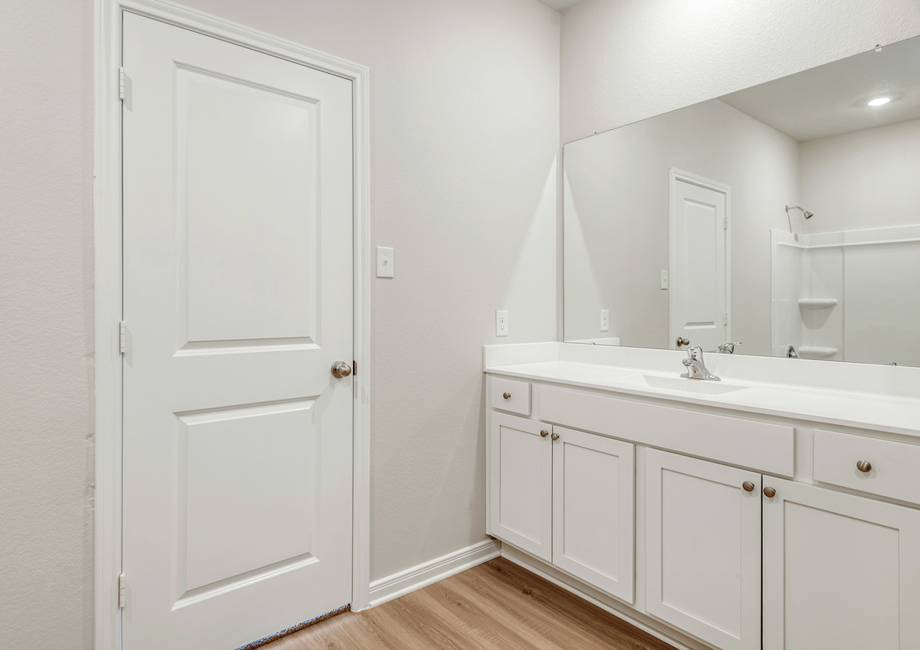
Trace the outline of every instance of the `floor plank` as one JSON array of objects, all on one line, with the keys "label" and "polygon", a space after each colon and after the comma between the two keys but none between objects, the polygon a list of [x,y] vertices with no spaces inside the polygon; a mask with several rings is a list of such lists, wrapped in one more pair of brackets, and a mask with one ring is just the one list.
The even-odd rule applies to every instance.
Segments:
[{"label": "floor plank", "polygon": [[359,612],[347,612],[264,646],[264,650],[429,650],[433,648],[448,650],[584,650],[674,650],[671,646],[546,580],[503,558],[498,558],[375,608]]}]

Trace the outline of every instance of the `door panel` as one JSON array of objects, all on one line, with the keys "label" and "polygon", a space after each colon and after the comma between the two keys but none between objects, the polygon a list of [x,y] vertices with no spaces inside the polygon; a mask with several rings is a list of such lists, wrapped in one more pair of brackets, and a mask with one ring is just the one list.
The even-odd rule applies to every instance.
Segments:
[{"label": "door panel", "polygon": [[727,277],[726,236],[727,194],[678,179],[672,179],[671,231],[670,320],[671,348],[676,347],[676,339],[680,337],[689,340],[691,346],[700,346],[707,350],[714,350],[728,339],[728,328],[725,321],[727,313]]},{"label": "door panel", "polygon": [[553,426],[553,433],[560,437],[553,443],[553,518],[553,563],[573,575],[600,589],[629,603],[634,603],[634,445],[610,438]]},{"label": "door panel", "polygon": [[[761,571],[760,476],[755,473],[650,449],[646,453],[646,572],[648,613],[723,650],[754,650],[760,647]],[[751,493],[742,489],[746,480],[755,486]]]},{"label": "door panel", "polygon": [[[490,529],[492,534],[548,562],[552,561],[552,443],[549,433],[550,426],[535,421],[497,413],[491,415],[490,484]],[[546,437],[540,434],[546,430]]]},{"label": "door panel", "polygon": [[352,440],[352,379],[333,379],[329,369],[335,360],[352,361],[352,89],[347,80],[134,14],[124,14],[124,67],[132,82],[132,100],[123,111],[124,181],[124,317],[128,332],[124,368],[124,569],[129,591],[123,629],[125,648],[223,649],[239,647],[351,602]]},{"label": "door panel", "polygon": [[776,489],[774,498],[763,497],[764,557],[764,650],[800,650],[831,647],[837,650],[915,650],[920,647],[920,619],[916,616],[920,603],[920,511],[764,476],[764,483]]}]

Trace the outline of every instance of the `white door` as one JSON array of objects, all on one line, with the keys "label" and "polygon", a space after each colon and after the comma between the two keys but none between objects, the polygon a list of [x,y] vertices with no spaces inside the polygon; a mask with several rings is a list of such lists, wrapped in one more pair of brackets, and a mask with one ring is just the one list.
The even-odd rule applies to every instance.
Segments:
[{"label": "white door", "polygon": [[558,436],[553,445],[553,564],[594,586],[629,603],[634,603],[634,445],[614,439],[558,427],[553,427],[553,434]]},{"label": "white door", "polygon": [[[691,181],[672,170],[671,177],[670,260],[670,348],[679,349],[686,345],[699,346],[708,351],[729,340],[728,277],[727,233],[728,229],[728,188],[709,181]],[[678,339],[690,342],[679,346]]]},{"label": "white door", "polygon": [[128,12],[124,18],[124,67],[132,86],[123,113],[124,181],[124,317],[127,329],[124,381],[123,565],[127,586],[122,639],[126,650],[231,650],[351,602],[352,551],[352,378],[333,378],[329,368],[338,360],[352,364],[352,88],[347,80]]},{"label": "white door", "polygon": [[540,422],[493,412],[491,417],[490,448],[490,528],[491,534],[547,562],[552,562],[552,450],[551,427]]},{"label": "white door", "polygon": [[646,550],[647,612],[668,623],[722,650],[761,650],[761,523],[760,474],[650,449],[646,453]]},{"label": "white door", "polygon": [[764,484],[775,489],[775,497],[763,499],[764,650],[808,650],[830,648],[837,650],[917,650],[920,646],[920,511],[765,476]]}]

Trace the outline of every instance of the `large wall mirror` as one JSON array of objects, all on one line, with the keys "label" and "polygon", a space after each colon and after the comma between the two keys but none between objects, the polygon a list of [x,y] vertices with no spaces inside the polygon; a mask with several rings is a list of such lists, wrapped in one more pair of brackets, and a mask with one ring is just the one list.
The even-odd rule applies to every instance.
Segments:
[{"label": "large wall mirror", "polygon": [[564,145],[564,335],[565,341],[637,347],[687,349],[687,345],[728,353],[920,366],[920,41],[917,37]]}]

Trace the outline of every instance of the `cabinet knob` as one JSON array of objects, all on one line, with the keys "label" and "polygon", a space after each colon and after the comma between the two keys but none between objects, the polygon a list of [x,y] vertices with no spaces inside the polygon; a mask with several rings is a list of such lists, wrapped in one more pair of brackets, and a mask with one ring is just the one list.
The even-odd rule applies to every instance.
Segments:
[{"label": "cabinet knob", "polygon": [[774,488],[768,486],[763,489],[763,493],[766,497],[771,498],[773,498],[776,494],[776,492]]},{"label": "cabinet knob", "polygon": [[859,460],[856,465],[858,470],[864,473],[869,473],[873,467],[870,462],[866,460]]},{"label": "cabinet knob", "polygon": [[550,432],[546,430],[541,430],[540,432],[540,436],[544,438],[548,436]]},{"label": "cabinet knob", "polygon": [[755,486],[752,482],[748,481],[745,481],[742,486],[745,491],[749,492],[753,492],[754,488],[755,490]]},{"label": "cabinet knob", "polygon": [[676,341],[677,347],[679,348],[690,344],[690,342],[687,338],[678,337]]},{"label": "cabinet knob", "polygon": [[505,392],[504,394],[503,392],[503,397],[505,400],[509,400],[511,397],[511,393],[509,392]]},{"label": "cabinet knob", "polygon": [[560,436],[559,435],[558,433],[553,433],[551,437],[553,441],[554,441],[558,440]]}]

